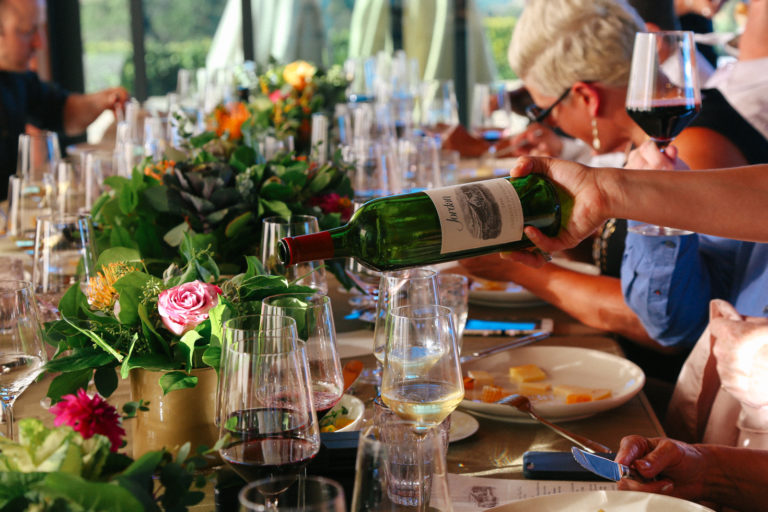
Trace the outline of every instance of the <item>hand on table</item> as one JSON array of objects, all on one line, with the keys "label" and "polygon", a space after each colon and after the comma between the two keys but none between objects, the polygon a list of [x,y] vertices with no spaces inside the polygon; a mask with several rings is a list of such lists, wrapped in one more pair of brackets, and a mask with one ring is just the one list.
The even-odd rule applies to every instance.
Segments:
[{"label": "hand on table", "polygon": [[508,156],[537,156],[558,157],[562,152],[563,148],[563,144],[560,138],[552,129],[545,125],[537,123],[530,125],[522,132],[505,141],[498,144],[497,154]]},{"label": "hand on table", "polygon": [[666,494],[685,499],[697,499],[703,495],[703,477],[708,468],[706,457],[695,446],[667,438],[647,438],[635,435],[623,437],[615,461],[628,466],[648,481],[642,481],[632,478],[624,478],[618,482],[618,489]]}]

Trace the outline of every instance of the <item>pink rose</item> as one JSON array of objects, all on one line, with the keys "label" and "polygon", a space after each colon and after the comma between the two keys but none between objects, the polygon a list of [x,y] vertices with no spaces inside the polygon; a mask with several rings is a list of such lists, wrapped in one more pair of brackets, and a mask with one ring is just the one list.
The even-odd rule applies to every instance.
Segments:
[{"label": "pink rose", "polygon": [[183,335],[207,319],[209,310],[218,304],[218,296],[223,292],[218,286],[197,281],[180,285],[162,292],[158,298],[158,311],[166,328],[177,335]]}]

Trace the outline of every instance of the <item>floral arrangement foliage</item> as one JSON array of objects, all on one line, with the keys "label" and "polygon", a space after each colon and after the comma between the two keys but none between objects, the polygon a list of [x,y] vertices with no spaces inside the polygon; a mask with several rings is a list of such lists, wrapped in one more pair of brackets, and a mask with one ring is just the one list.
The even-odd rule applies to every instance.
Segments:
[{"label": "floral arrangement foliage", "polygon": [[[348,81],[341,66],[335,65],[326,70],[321,69],[308,62],[299,60],[285,65],[271,63],[250,87],[250,100],[247,104],[242,102],[220,108],[229,111],[230,115],[226,116],[227,123],[223,123],[217,118],[220,135],[228,126],[231,135],[245,134],[254,140],[258,135],[269,134],[281,138],[288,136],[295,137],[299,151],[309,150],[308,144],[311,130],[311,114],[320,112],[332,116],[334,104],[346,102],[345,95]],[[243,118],[243,109],[248,109],[250,116]],[[242,120],[234,131],[232,121],[236,122]]]},{"label": "floral arrangement foliage", "polygon": [[110,510],[119,512],[168,511],[183,511],[202,500],[204,495],[200,489],[206,485],[205,477],[195,475],[195,471],[205,466],[205,446],[193,455],[187,442],[175,457],[165,450],[150,452],[135,460],[117,451],[123,445],[125,433],[117,410],[97,395],[90,398],[82,388],[76,394],[64,396],[63,400],[49,410],[56,415],[55,428],[48,428],[39,419],[27,418],[18,421],[19,438],[16,442],[0,436],[0,510],[16,511],[26,510],[55,511]]},{"label": "floral arrangement foliage", "polygon": [[178,248],[185,235],[209,234],[214,257],[225,274],[232,274],[243,270],[243,254],[258,254],[262,218],[269,216],[279,216],[288,219],[293,213],[318,216],[321,230],[339,226],[349,218],[353,194],[347,165],[343,164],[339,153],[328,163],[320,166],[284,153],[267,162],[252,148],[230,139],[227,133],[220,137],[211,131],[188,139],[187,153],[171,155],[174,159],[157,162],[147,160],[134,171],[131,178],[112,176],[104,181],[111,188],[97,200],[92,209],[92,215],[97,228],[95,238],[98,251],[115,246],[129,247],[138,250],[151,272],[158,273],[178,255]]},{"label": "floral arrangement foliage", "polygon": [[312,291],[308,288],[289,284],[283,276],[266,276],[259,259],[248,256],[246,271],[223,281],[209,248],[210,236],[185,234],[180,248],[184,266],[170,265],[160,279],[148,272],[138,252],[129,248],[119,247],[108,249],[101,254],[96,266],[100,271],[86,286],[74,285],[68,289],[59,304],[61,319],[46,324],[46,340],[57,347],[57,352],[45,367],[49,372],[62,372],[51,381],[48,395],[54,402],[88,384],[92,378],[99,393],[107,398],[117,388],[119,374],[124,380],[135,367],[164,372],[159,382],[165,393],[195,386],[198,378],[188,372],[193,369],[209,367],[218,368],[223,324],[230,317],[260,312],[262,299],[273,294]]}]

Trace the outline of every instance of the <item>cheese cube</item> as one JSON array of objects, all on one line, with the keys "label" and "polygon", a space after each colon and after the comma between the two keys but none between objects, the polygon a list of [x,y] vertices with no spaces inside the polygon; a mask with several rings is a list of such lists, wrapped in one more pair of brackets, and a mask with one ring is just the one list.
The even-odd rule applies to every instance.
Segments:
[{"label": "cheese cube", "polygon": [[474,381],[474,385],[476,389],[481,389],[485,386],[494,386],[494,378],[489,372],[481,370],[468,370],[468,376]]},{"label": "cheese cube", "polygon": [[528,382],[520,383],[519,388],[519,393],[526,395],[539,395],[546,394],[552,390],[551,384],[547,382],[538,381],[536,382]]},{"label": "cheese cube", "polygon": [[519,383],[526,382],[540,381],[548,378],[545,372],[535,364],[527,364],[519,366],[511,367],[510,366],[509,373],[510,380],[515,381]]},{"label": "cheese cube", "polygon": [[607,389],[593,389],[592,392],[592,399],[595,400],[600,400],[604,399],[609,398],[613,395],[612,394],[611,390]]},{"label": "cheese cube", "polygon": [[489,403],[495,402],[502,398],[504,395],[502,388],[495,386],[487,385],[483,387],[481,395],[481,401]]},{"label": "cheese cube", "polygon": [[578,403],[583,402],[588,402],[593,400],[592,395],[592,389],[579,386],[565,385],[554,385],[553,390],[555,396],[563,398],[566,404]]}]

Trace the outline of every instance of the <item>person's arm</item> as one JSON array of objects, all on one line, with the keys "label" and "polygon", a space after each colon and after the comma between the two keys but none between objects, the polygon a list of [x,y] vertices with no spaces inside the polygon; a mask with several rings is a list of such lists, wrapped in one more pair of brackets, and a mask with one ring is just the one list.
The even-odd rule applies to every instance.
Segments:
[{"label": "person's arm", "polygon": [[745,61],[768,57],[768,0],[751,0],[748,7],[748,14],[744,32],[741,34],[739,42],[739,61]]},{"label": "person's arm", "polygon": [[691,445],[679,441],[663,438],[644,438],[640,436],[628,436],[622,439],[615,461],[632,467],[645,480],[634,478],[624,478],[618,482],[619,489],[661,493],[689,500],[712,502],[742,511],[763,511],[768,500],[768,451],[754,450],[716,445],[699,444]]},{"label": "person's arm", "polygon": [[122,87],[116,87],[89,94],[70,94],[65,103],[63,113],[63,122],[64,130],[67,135],[76,135],[84,132],[87,128],[104,110],[111,109],[122,108],[122,106],[128,98],[128,93]]},{"label": "person's arm", "polygon": [[661,346],[649,337],[639,319],[629,308],[623,299],[619,280],[613,277],[589,275],[577,272],[549,263],[535,270],[516,262],[502,259],[496,254],[462,260],[460,264],[472,275],[490,280],[515,282],[544,300],[564,311],[583,323],[595,328],[619,334],[640,344],[665,353],[673,353],[677,349]]},{"label": "person's arm", "polygon": [[[608,218],[624,218],[724,237],[760,242],[768,242],[768,209],[764,208],[764,198],[768,196],[768,164],[727,169],[678,172],[590,168],[577,163],[543,158],[521,157],[509,173],[513,177],[521,177],[533,173],[547,175],[574,199],[567,222],[556,237],[548,237],[532,226],[525,227],[525,234],[541,251],[552,252],[573,247],[590,235]],[[531,253],[517,251],[514,258],[530,264],[543,263],[542,259]]]}]

